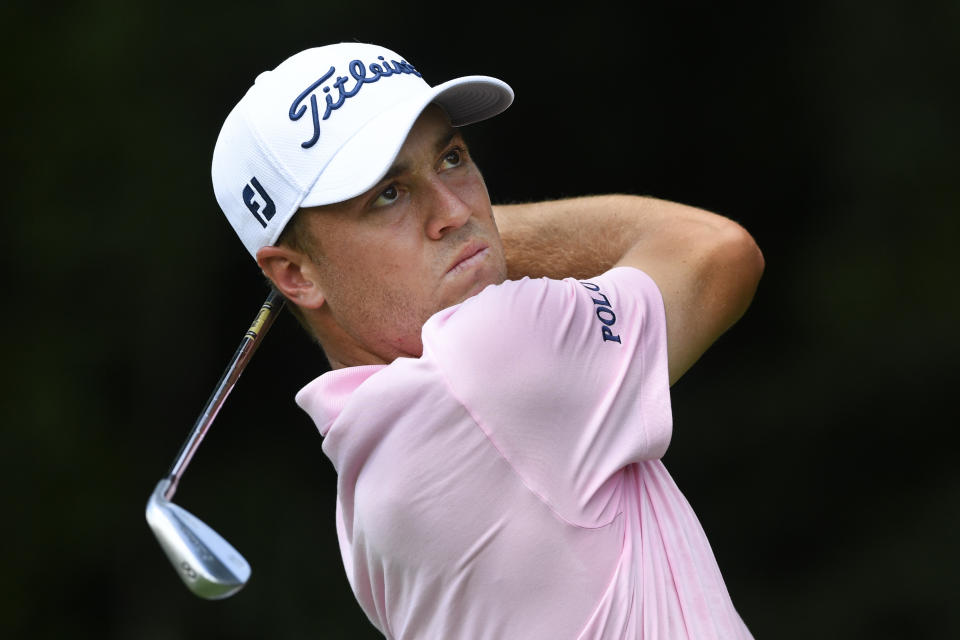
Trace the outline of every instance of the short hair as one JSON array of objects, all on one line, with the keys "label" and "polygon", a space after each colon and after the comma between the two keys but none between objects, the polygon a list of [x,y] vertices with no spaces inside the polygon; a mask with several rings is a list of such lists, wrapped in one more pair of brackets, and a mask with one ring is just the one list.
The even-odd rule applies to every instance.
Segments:
[{"label": "short hair", "polygon": [[292,217],[282,231],[277,240],[276,245],[282,245],[313,257],[317,250],[309,231],[307,223],[308,217],[307,212],[303,209],[299,209]]}]

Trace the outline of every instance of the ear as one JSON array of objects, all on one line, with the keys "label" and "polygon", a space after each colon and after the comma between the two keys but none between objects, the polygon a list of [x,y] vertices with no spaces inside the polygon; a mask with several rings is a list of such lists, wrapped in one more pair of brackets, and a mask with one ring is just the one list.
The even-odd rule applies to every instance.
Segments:
[{"label": "ear", "polygon": [[265,246],[258,250],[256,257],[258,264],[263,272],[286,298],[301,307],[318,308],[324,303],[324,296],[316,277],[316,268],[309,256],[284,246]]}]

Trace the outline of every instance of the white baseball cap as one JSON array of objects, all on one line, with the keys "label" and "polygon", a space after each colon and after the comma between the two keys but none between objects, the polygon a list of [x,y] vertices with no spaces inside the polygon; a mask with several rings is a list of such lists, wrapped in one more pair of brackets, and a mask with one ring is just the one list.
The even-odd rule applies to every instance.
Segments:
[{"label": "white baseball cap", "polygon": [[454,127],[487,119],[504,111],[513,102],[513,91],[506,83],[488,76],[465,76],[431,87],[411,64],[389,49],[370,44],[342,43],[305,50],[290,57],[274,69],[261,74],[225,120],[213,152],[212,177],[216,198],[225,215],[252,257],[261,247],[274,244],[297,209],[345,201],[372,188],[387,172],[416,120],[429,103],[436,103],[446,111]]}]

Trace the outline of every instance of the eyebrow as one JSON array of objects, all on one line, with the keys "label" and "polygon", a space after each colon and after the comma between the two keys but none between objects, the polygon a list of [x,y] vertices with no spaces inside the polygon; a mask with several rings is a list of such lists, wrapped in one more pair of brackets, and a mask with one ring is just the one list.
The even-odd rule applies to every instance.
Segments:
[{"label": "eyebrow", "polygon": [[[405,162],[395,162],[377,184],[375,188],[385,183],[393,180],[396,176],[400,175],[409,170],[409,164]],[[446,132],[436,138],[434,145],[434,155],[440,153],[459,133],[456,128],[450,127]]]}]

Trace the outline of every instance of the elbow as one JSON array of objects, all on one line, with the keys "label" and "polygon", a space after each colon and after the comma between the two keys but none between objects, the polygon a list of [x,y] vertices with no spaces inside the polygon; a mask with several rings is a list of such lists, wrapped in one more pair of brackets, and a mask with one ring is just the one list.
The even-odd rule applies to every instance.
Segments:
[{"label": "elbow", "polygon": [[734,242],[735,246],[733,259],[735,262],[742,281],[742,285],[748,292],[751,300],[765,269],[765,260],[762,252],[752,235],[739,224],[733,223],[735,227],[734,236]]},{"label": "elbow", "polygon": [[752,302],[765,268],[765,260],[763,254],[755,240],[749,232],[737,223],[730,221],[716,238],[716,243],[709,266],[709,274],[706,279],[710,284],[708,296],[718,313],[724,320],[725,329],[733,325],[746,311]]}]

